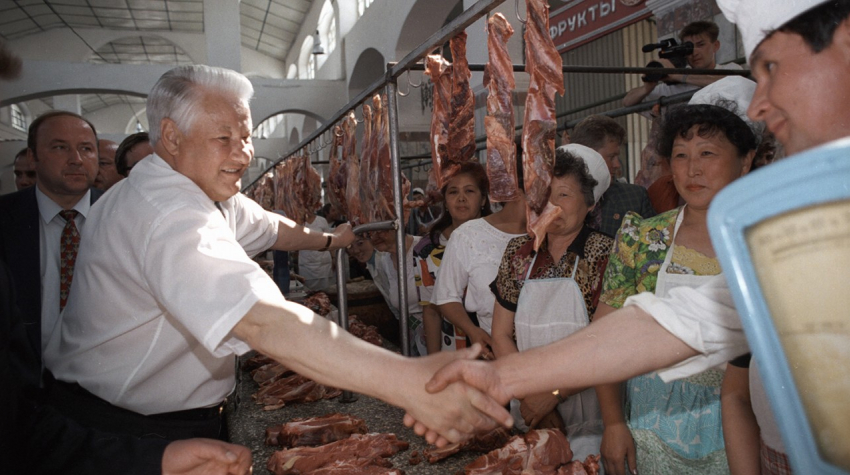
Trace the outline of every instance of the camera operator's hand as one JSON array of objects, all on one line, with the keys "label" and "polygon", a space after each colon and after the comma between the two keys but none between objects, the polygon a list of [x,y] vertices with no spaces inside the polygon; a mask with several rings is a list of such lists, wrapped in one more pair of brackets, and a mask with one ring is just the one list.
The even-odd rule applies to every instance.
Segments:
[{"label": "camera operator's hand", "polygon": [[[683,82],[683,75],[679,74],[670,74],[665,76],[660,80],[666,84],[675,84]],[[658,62],[662,64],[663,68],[678,68],[669,59],[659,58]]]}]

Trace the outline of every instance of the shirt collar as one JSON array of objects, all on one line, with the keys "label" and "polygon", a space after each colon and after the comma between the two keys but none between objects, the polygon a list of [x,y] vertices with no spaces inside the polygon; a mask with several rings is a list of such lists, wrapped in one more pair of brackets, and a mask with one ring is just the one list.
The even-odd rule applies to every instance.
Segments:
[{"label": "shirt collar", "polygon": [[[568,246],[567,251],[576,254],[581,258],[585,258],[585,246],[588,238],[593,231],[589,226],[583,225],[579,233]],[[541,246],[541,250],[546,250],[548,253],[548,238],[543,241]]]},{"label": "shirt collar", "polygon": [[[45,224],[52,220],[64,209],[56,203],[39,189],[36,184],[35,193],[40,216],[42,220]],[[91,205],[91,190],[90,188],[72,208],[85,218],[89,212]]]}]

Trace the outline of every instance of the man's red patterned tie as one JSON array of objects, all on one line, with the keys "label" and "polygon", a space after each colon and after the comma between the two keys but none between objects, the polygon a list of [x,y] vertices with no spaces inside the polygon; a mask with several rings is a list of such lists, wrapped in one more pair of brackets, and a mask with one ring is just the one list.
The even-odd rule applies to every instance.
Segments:
[{"label": "man's red patterned tie", "polygon": [[73,272],[80,241],[80,236],[74,220],[78,213],[76,210],[63,210],[58,214],[67,221],[62,232],[60,244],[60,311],[64,308],[66,303],[73,276]]}]

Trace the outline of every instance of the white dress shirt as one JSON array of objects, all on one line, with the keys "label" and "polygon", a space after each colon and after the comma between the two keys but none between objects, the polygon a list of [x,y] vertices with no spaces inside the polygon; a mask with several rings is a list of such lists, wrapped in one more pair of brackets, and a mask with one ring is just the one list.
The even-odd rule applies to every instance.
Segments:
[{"label": "white dress shirt", "polygon": [[660,376],[665,382],[686,377],[730,361],[736,357],[749,352],[748,344],[725,277],[721,274],[712,278],[704,284],[696,288],[680,287],[672,289],[667,297],[661,298],[647,291],[630,297],[626,300],[625,305],[636,305],[649,314],[664,328],[700,354],[659,372]]},{"label": "white dress shirt", "polygon": [[[39,223],[41,295],[41,333],[42,351],[45,350],[58,321],[60,313],[60,241],[66,222],[59,214],[63,209],[36,186],[35,193],[40,217]],[[76,226],[81,235],[91,207],[91,192],[89,189],[72,209],[79,212],[74,220]]]},{"label": "white dress shirt", "polygon": [[57,379],[76,383],[113,404],[145,415],[211,406],[220,402],[235,386],[235,355],[249,351],[248,345],[232,336],[230,331],[260,299],[282,302],[283,297],[274,282],[249,256],[268,249],[277,239],[277,219],[241,193],[217,205],[192,181],[172,168],[156,154],[138,164],[129,178],[117,183],[91,213],[84,231],[71,293],[61,321],[61,331],[53,335],[44,360]]}]

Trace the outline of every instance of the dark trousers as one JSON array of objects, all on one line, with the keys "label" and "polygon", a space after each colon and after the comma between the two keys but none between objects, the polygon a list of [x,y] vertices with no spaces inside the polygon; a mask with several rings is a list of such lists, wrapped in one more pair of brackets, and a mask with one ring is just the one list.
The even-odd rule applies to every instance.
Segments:
[{"label": "dark trousers", "polygon": [[53,381],[48,390],[47,402],[66,416],[85,426],[108,432],[131,435],[143,438],[159,438],[169,440],[176,440],[200,437],[227,440],[227,431],[223,412],[224,402],[216,407],[195,409],[160,414],[144,415],[115,406],[91,393],[77,384],[66,383],[61,381]]}]

